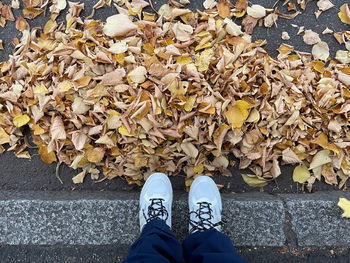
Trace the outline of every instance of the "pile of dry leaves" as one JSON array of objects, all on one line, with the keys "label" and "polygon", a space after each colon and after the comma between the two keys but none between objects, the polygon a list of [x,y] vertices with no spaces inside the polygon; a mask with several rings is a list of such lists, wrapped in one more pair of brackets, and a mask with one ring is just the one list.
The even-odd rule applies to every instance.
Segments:
[{"label": "pile of dry leaves", "polygon": [[[307,184],[310,190],[315,180],[324,176],[326,183],[343,186],[350,175],[350,66],[350,54],[348,50],[338,51],[336,60],[330,60],[328,46],[309,31],[305,32],[304,40],[313,45],[313,55],[295,51],[288,45],[280,45],[278,58],[271,58],[262,47],[266,41],[252,42],[250,35],[257,24],[272,27],[279,17],[291,19],[300,13],[284,14],[275,9],[266,9],[259,5],[248,6],[248,1],[238,0],[235,5],[225,1],[205,0],[205,11],[192,12],[173,0],[162,6],[156,15],[141,10],[149,4],[142,0],[117,0],[115,4],[119,14],[109,17],[105,23],[88,18],[83,20],[79,15],[85,5],[70,2],[65,23],[57,24],[56,17],[66,6],[66,0],[55,0],[50,7],[50,19],[42,29],[34,28],[30,30],[25,18],[32,19],[49,6],[40,0],[26,0],[22,17],[16,18],[16,27],[23,32],[22,39],[15,41],[16,48],[9,60],[0,63],[0,145],[8,144],[18,157],[29,158],[28,145],[22,129],[28,124],[42,160],[47,163],[58,162],[83,171],[73,178],[74,183],[81,183],[88,172],[97,181],[123,176],[131,183],[141,184],[151,172],[160,171],[174,176],[183,169],[187,175],[186,186],[190,185],[195,175],[220,171],[225,175],[230,176],[228,154],[233,153],[239,160],[239,168],[249,168],[253,174],[244,174],[243,178],[250,186],[263,186],[280,175],[280,164],[298,164],[293,175],[295,181]],[[339,15],[344,23],[350,22],[350,12],[348,6],[344,4]],[[349,50],[350,32],[338,32],[338,36]],[[2,22],[13,18],[10,7],[2,7]],[[319,7],[321,12],[331,8],[327,1],[321,0]],[[95,5],[94,10],[112,2],[102,0]],[[243,17],[243,28],[231,19]],[[296,10],[295,4],[287,3],[290,10]],[[301,7],[306,6],[305,1],[298,1]],[[98,166],[102,167],[103,175],[99,174]]]}]

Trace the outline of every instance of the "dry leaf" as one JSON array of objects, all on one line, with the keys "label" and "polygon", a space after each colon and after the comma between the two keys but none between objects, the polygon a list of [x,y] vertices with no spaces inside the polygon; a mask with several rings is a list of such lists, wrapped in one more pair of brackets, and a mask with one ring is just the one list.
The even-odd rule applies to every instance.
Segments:
[{"label": "dry leaf", "polygon": [[89,149],[85,152],[85,156],[89,162],[93,163],[97,163],[101,162],[104,156],[105,152],[106,151],[102,148],[91,148],[93,149]]},{"label": "dry leaf", "polygon": [[181,148],[184,152],[187,155],[192,158],[196,158],[199,152],[198,151],[198,150],[192,143],[188,142],[185,142],[181,143]]},{"label": "dry leaf", "polygon": [[227,18],[225,18],[224,21],[226,24],[226,29],[227,33],[233,36],[238,36],[243,34],[243,32],[241,30],[241,26],[239,26],[236,24],[231,20]]},{"label": "dry leaf", "polygon": [[293,181],[296,182],[303,184],[304,183],[310,178],[310,173],[307,168],[304,164],[303,164],[296,167],[295,168],[293,172]]},{"label": "dry leaf", "polygon": [[310,45],[314,45],[321,41],[320,37],[319,39],[319,34],[311,30],[306,30],[303,37],[303,41],[307,44]]},{"label": "dry leaf", "polygon": [[312,49],[312,54],[316,60],[318,59],[320,60],[327,61],[328,58],[330,54],[329,52],[329,48],[327,43],[322,41],[321,41],[314,45]]},{"label": "dry leaf", "polygon": [[6,19],[7,20],[11,21],[15,21],[15,19],[11,10],[11,7],[7,6],[8,5],[3,5],[1,9],[1,13],[2,17]]},{"label": "dry leaf", "polygon": [[220,1],[217,6],[219,16],[222,18],[226,18],[230,16],[230,14],[231,4],[225,0],[220,0]]},{"label": "dry leaf", "polygon": [[114,15],[107,18],[106,23],[103,28],[104,33],[108,36],[113,37],[120,36],[124,36],[138,29],[137,25],[132,22],[127,15],[121,14],[116,14],[118,15]]},{"label": "dry leaf", "polygon": [[342,22],[346,24],[350,24],[350,10],[348,4],[343,4],[340,8],[340,12],[338,14],[339,17]]},{"label": "dry leaf", "polygon": [[266,15],[266,10],[263,6],[255,4],[250,7],[247,8],[247,14],[252,17],[255,18],[259,19],[265,17]]},{"label": "dry leaf", "polygon": [[11,141],[10,137],[2,127],[0,127],[0,145],[8,143],[12,142]]},{"label": "dry leaf", "polygon": [[349,218],[350,216],[350,201],[348,199],[344,198],[339,198],[339,201],[337,205],[343,210],[342,218],[343,217]]},{"label": "dry leaf", "polygon": [[16,127],[21,127],[25,125],[30,121],[30,117],[26,114],[22,115],[23,114],[20,114],[15,117],[14,116],[13,122]]},{"label": "dry leaf", "polygon": [[276,13],[272,13],[268,15],[264,18],[264,26],[267,27],[271,27],[275,24],[276,26],[276,22],[278,18],[278,15]]},{"label": "dry leaf", "polygon": [[204,8],[207,9],[211,9],[215,7],[216,5],[217,7],[217,2],[214,0],[205,0],[203,3]]},{"label": "dry leaf", "polygon": [[335,6],[330,2],[332,1],[328,0],[318,0],[317,5],[320,10],[325,11],[326,11],[331,8]]},{"label": "dry leaf", "polygon": [[29,7],[27,7],[22,10],[23,14],[23,17],[29,19],[33,19],[41,14],[44,10],[39,8]]},{"label": "dry leaf", "polygon": [[282,31],[282,36],[280,37],[284,40],[290,40],[290,36],[289,36],[288,32],[284,31],[283,33]]},{"label": "dry leaf", "polygon": [[312,162],[311,161],[309,169],[313,169],[323,165],[331,162],[331,158],[329,156],[330,151],[328,150],[321,150],[314,156]]},{"label": "dry leaf", "polygon": [[263,187],[267,185],[268,183],[268,181],[266,179],[255,176],[257,175],[247,174],[241,174],[243,179],[249,186],[254,187]]},{"label": "dry leaf", "polygon": [[23,31],[28,29],[29,27],[29,26],[26,20],[21,16],[19,16],[16,20],[15,25],[17,30]]},{"label": "dry leaf", "polygon": [[76,184],[83,183],[86,173],[86,171],[84,170],[72,178],[73,183]]},{"label": "dry leaf", "polygon": [[252,34],[253,32],[253,30],[257,23],[258,19],[248,15],[243,19],[242,24],[246,33],[248,34]]},{"label": "dry leaf", "polygon": [[128,78],[133,82],[139,84],[139,83],[143,83],[146,79],[146,75],[147,71],[145,67],[141,66],[137,67],[132,71],[128,74]]},{"label": "dry leaf", "polygon": [[177,22],[177,23],[173,25],[172,29],[175,35],[176,39],[177,39],[180,41],[187,41],[191,39],[191,36],[193,32],[193,30],[192,26],[184,24],[180,22]]},{"label": "dry leaf", "polygon": [[288,148],[282,151],[282,159],[285,163],[289,164],[300,163],[301,161],[298,156],[291,148]]},{"label": "dry leaf", "polygon": [[248,0],[237,0],[237,1],[235,5],[235,9],[239,11],[246,10],[247,10],[248,4]]},{"label": "dry leaf", "polygon": [[66,138],[66,134],[63,122],[61,117],[59,116],[57,116],[53,119],[52,124],[50,129],[52,140],[65,140]]}]

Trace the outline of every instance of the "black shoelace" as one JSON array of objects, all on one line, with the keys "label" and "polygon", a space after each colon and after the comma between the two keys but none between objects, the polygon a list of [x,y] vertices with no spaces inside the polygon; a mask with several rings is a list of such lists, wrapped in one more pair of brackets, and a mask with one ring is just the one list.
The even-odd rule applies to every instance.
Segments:
[{"label": "black shoelace", "polygon": [[192,215],[191,214],[195,214],[196,218],[198,218],[198,220],[191,220],[190,218],[190,225],[191,227],[190,234],[196,231],[203,231],[213,229],[218,226],[222,225],[222,222],[220,221],[214,224],[212,221],[213,217],[212,213],[213,211],[210,206],[211,206],[211,203],[205,202],[198,202],[199,207],[198,210],[190,212],[190,217]]},{"label": "black shoelace", "polygon": [[151,203],[148,207],[147,216],[143,210],[143,214],[145,219],[146,219],[147,223],[153,219],[159,219],[165,221],[168,219],[168,212],[163,204],[164,199],[160,198],[152,198],[154,199],[150,199]]}]

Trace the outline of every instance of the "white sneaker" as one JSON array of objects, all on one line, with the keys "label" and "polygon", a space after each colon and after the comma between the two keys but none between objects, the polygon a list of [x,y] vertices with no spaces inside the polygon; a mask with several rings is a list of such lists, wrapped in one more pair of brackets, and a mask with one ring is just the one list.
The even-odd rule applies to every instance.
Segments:
[{"label": "white sneaker", "polygon": [[210,177],[206,176],[198,176],[194,181],[191,186],[189,194],[189,205],[190,217],[189,230],[190,234],[200,231],[210,230],[214,228],[221,232],[221,221],[222,203],[220,193],[214,181]]},{"label": "white sneaker", "polygon": [[154,173],[147,179],[142,189],[140,196],[140,209],[139,213],[140,225],[141,232],[145,224],[152,220],[157,218],[164,221],[171,228],[171,211],[173,195],[172,191],[172,187],[171,183],[169,179],[165,174],[161,173]]}]

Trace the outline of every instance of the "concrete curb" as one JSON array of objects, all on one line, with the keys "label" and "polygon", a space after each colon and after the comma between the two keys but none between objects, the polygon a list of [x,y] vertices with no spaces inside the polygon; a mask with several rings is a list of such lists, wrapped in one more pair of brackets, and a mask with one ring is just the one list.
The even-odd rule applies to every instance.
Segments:
[{"label": "concrete curb", "polygon": [[[20,192],[0,191],[0,245],[111,245],[128,246],[139,236],[138,211],[138,193],[102,192],[94,193],[78,192]],[[339,197],[350,197],[350,195],[339,192],[321,192],[313,194],[295,194],[271,195],[263,193],[252,193],[223,195],[223,217],[226,222],[223,231],[228,234],[236,246],[263,246],[274,247],[286,244],[294,246],[345,246],[350,245],[350,220],[341,218],[341,209],[336,205]],[[182,241],[187,235],[188,225],[187,210],[187,194],[175,194],[173,212],[173,229],[176,236]]]}]

